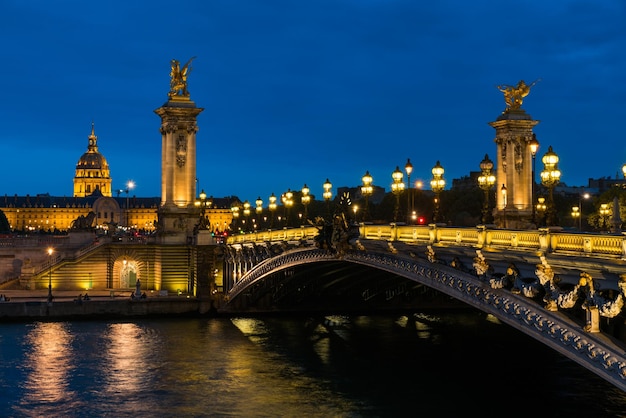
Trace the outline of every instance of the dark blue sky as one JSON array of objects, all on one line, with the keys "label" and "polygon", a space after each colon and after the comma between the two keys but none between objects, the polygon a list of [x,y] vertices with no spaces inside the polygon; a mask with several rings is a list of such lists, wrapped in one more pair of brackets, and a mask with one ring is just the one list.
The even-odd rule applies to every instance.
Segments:
[{"label": "dark blue sky", "polygon": [[192,100],[205,109],[198,118],[197,156],[199,188],[216,197],[235,195],[249,201],[301,188],[305,182],[321,200],[322,184],[328,177],[335,187],[359,185],[367,169],[377,185],[390,189],[392,171],[410,158],[415,169],[410,179],[429,182],[433,165],[440,160],[448,183],[477,169],[486,152],[495,161],[495,130],[489,126],[506,107],[496,85],[541,79],[521,106],[539,123],[535,129],[540,144],[537,165],[550,144],[561,158],[562,181],[571,186],[587,185],[588,178],[615,177],[626,162],[626,83],[626,4],[621,0],[566,1],[562,0],[495,1],[335,0],[295,1],[209,0],[187,1],[42,1],[0,0],[3,64],[0,71],[4,86],[0,108],[3,123],[0,132],[0,194],[36,194],[71,195],[75,164],[85,151],[93,119],[100,149],[110,164],[114,189],[121,189],[129,179],[135,180],[137,196],[160,196],[160,119],[153,111],[167,101],[170,59],[184,62],[196,55],[188,85]]}]

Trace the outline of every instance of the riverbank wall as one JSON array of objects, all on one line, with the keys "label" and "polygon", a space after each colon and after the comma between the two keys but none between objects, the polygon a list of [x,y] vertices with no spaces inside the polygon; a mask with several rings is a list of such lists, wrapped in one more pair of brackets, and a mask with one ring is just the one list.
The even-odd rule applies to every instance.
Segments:
[{"label": "riverbank wall", "polygon": [[193,316],[210,315],[214,310],[211,301],[180,296],[158,297],[133,299],[129,297],[92,297],[88,300],[79,300],[65,297],[55,298],[52,302],[48,302],[46,298],[35,299],[31,298],[9,297],[9,301],[0,301],[0,322],[50,320],[114,318],[161,317]]}]

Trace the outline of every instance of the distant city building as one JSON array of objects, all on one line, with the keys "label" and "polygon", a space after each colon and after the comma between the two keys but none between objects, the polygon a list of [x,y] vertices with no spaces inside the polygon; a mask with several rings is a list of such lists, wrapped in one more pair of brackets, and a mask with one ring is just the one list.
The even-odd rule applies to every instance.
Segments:
[{"label": "distant city building", "polygon": [[[27,232],[63,232],[71,229],[76,219],[87,217],[91,211],[94,219],[92,226],[102,233],[114,233],[119,227],[125,230],[133,229],[152,233],[156,228],[157,214],[161,201],[161,197],[138,197],[130,194],[131,189],[117,190],[114,197],[112,191],[112,180],[108,163],[105,157],[99,152],[93,122],[92,129],[88,139],[88,150],[79,158],[73,180],[74,188],[73,196],[53,196],[46,194],[5,196],[0,197],[0,208],[6,216],[12,230]],[[228,229],[232,221],[232,212],[230,208],[230,198],[210,198],[207,204],[206,213],[213,231],[223,232]]]},{"label": "distant city building", "polygon": [[88,140],[88,151],[81,156],[76,166],[74,181],[74,197],[85,197],[99,192],[101,196],[110,197],[112,196],[111,186],[112,182],[109,166],[104,156],[98,151],[97,138],[93,122],[92,123],[92,130]]},{"label": "distant city building", "polygon": [[626,187],[626,179],[621,178],[617,178],[613,179],[609,177],[600,177],[602,178],[595,179],[589,178],[588,183],[588,187],[591,189],[595,189],[598,193],[602,193],[613,187],[617,186],[622,188]]},{"label": "distant city building", "polygon": [[464,176],[458,179],[452,179],[452,183],[451,190],[472,190],[478,188],[478,178],[482,173],[475,171],[471,171],[469,176]]}]

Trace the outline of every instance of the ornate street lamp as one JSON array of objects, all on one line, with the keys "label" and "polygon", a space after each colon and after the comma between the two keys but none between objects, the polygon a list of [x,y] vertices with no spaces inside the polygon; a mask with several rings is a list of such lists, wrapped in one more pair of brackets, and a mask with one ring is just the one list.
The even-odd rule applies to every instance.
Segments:
[{"label": "ornate street lamp", "polygon": [[373,179],[368,170],[362,178],[361,194],[365,199],[365,207],[363,211],[363,222],[367,221],[368,209],[368,202],[369,196],[371,196],[373,192],[373,187],[372,185]]},{"label": "ornate street lamp", "polygon": [[399,209],[399,199],[400,195],[404,189],[403,174],[400,170],[398,165],[394,171],[393,170],[392,176],[393,182],[391,186],[392,192],[396,197],[396,200],[394,214],[394,222],[397,222],[397,218]]},{"label": "ornate street lamp", "polygon": [[283,203],[286,208],[286,227],[289,227],[291,206],[292,208],[293,204],[293,193],[289,188],[288,190],[284,195]]},{"label": "ornate street lamp", "polygon": [[308,218],[308,206],[311,200],[310,191],[310,190],[306,184],[305,183],[303,187],[301,190],[301,202],[304,207],[304,219],[305,223]]},{"label": "ornate street lamp", "polygon": [[47,250],[48,255],[49,269],[49,276],[48,291],[48,295],[47,300],[49,304],[51,303],[53,299],[52,290],[51,278],[52,264],[52,255],[54,251],[52,247],[49,247]]},{"label": "ornate street lamp", "polygon": [[483,190],[485,195],[484,198],[482,214],[482,220],[483,224],[491,223],[491,218],[489,215],[489,199],[490,191],[495,183],[496,179],[492,172],[493,166],[493,162],[489,158],[486,153],[484,158],[480,164],[481,174],[478,178],[479,187]]},{"label": "ornate street lamp", "polygon": [[553,189],[559,183],[561,175],[558,165],[559,158],[557,154],[553,152],[552,146],[549,146],[548,152],[541,158],[544,165],[544,169],[541,173],[542,184],[549,189],[548,204],[546,215],[547,226],[553,226],[556,221],[556,211],[554,206]]},{"label": "ornate street lamp", "polygon": [[199,199],[194,202],[194,205],[202,210],[203,210],[204,203],[206,198],[206,194],[203,189],[198,196]]},{"label": "ornate street lamp", "polygon": [[411,216],[414,224],[417,224],[420,219],[423,219],[423,217],[418,217],[417,213],[415,209],[414,201],[415,197],[416,194],[421,193],[421,191],[423,187],[423,182],[420,180],[416,180],[418,181],[415,181],[413,186],[416,191],[413,195],[412,200],[412,206],[413,208]]},{"label": "ornate street lamp", "polygon": [[263,202],[259,195],[255,202],[256,206],[255,210],[257,214],[257,215],[261,215],[263,211],[263,206],[262,208]]},{"label": "ornate street lamp", "polygon": [[622,167],[622,172],[625,180],[626,178],[626,165],[625,163]]},{"label": "ornate street lamp", "polygon": [[330,201],[332,197],[332,184],[327,178],[324,184],[323,185],[324,192],[323,193],[323,197],[327,204],[328,222],[330,222]]},{"label": "ornate street lamp", "polygon": [[243,215],[244,215],[246,219],[245,220],[246,225],[245,226],[245,232],[248,232],[250,229],[249,222],[249,218],[251,211],[251,205],[248,200],[245,200],[243,204]]},{"label": "ornate street lamp", "polygon": [[537,200],[536,209],[539,214],[540,214],[542,220],[544,216],[547,208],[547,207],[545,203],[545,198],[543,197],[538,197]]},{"label": "ornate street lamp", "polygon": [[231,209],[233,216],[233,230],[236,231],[237,223],[237,221],[240,215],[240,208],[238,204],[240,202],[234,202],[232,206],[231,205]]},{"label": "ornate street lamp", "polygon": [[[256,206],[255,211],[257,215],[258,223],[259,226],[261,223],[261,216],[263,212],[263,206],[262,208],[263,202],[263,201],[260,197],[260,196],[256,199],[255,204]],[[255,225],[255,229],[256,231],[256,227]]]},{"label": "ornate street lamp", "polygon": [[405,170],[407,174],[407,224],[410,224],[410,217],[413,207],[412,209],[411,199],[412,195],[411,188],[411,183],[410,179],[412,171],[413,171],[413,167],[410,161],[410,159],[407,159],[407,163],[405,165]]},{"label": "ornate street lamp", "polygon": [[437,161],[435,166],[431,170],[433,177],[431,181],[431,189],[435,194],[435,208],[433,218],[433,222],[437,223],[439,215],[439,208],[440,202],[439,197],[440,193],[444,190],[445,186],[445,181],[443,178],[444,170],[439,161]]},{"label": "ornate street lamp", "polygon": [[610,213],[610,211],[607,203],[604,203],[600,205],[600,207],[599,211],[602,221],[602,229],[607,229],[608,231],[608,224],[607,219]]},{"label": "ornate street lamp", "polygon": [[269,198],[269,203],[268,208],[270,212],[270,230],[273,226],[274,218],[274,212],[276,211],[277,207],[276,201],[277,199],[274,193],[273,192]]},{"label": "ornate street lamp", "polygon": [[582,205],[582,200],[585,199],[585,200],[590,198],[590,194],[588,193],[581,193],[579,196],[579,200],[578,211],[579,215],[578,216],[579,230],[582,231],[582,220],[583,216]]},{"label": "ornate street lamp", "polygon": [[199,200],[195,201],[195,206],[200,207],[200,220],[198,226],[202,229],[208,229],[209,225],[208,220],[206,217],[206,208],[211,207],[212,203],[212,197],[207,201],[207,196],[203,189],[199,195]]},{"label": "ornate street lamp", "polygon": [[129,192],[135,187],[135,183],[131,180],[129,180],[126,185],[126,190],[125,188],[126,196],[126,225],[128,229],[130,226],[129,215],[130,217],[129,202]]},{"label": "ornate street lamp", "polygon": [[[581,214],[580,215],[580,210],[579,206],[573,206],[572,209],[571,215],[574,221],[574,225],[575,225],[579,222]],[[580,231],[580,226],[579,229]]]},{"label": "ornate street lamp", "polygon": [[533,224],[536,224],[536,217],[535,206],[532,202],[534,202],[535,197],[535,172],[536,174],[535,168],[536,154],[539,148],[539,143],[536,138],[536,136],[533,132],[533,135],[531,141],[529,141],[528,145],[530,148],[532,159],[532,171],[531,194],[531,200],[532,212],[531,220]]}]

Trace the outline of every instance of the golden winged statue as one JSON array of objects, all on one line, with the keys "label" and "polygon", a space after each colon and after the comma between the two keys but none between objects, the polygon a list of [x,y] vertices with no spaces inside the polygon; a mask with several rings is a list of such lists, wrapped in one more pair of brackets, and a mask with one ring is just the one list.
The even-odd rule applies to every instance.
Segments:
[{"label": "golden winged statue", "polygon": [[171,61],[171,70],[170,75],[171,79],[170,84],[170,92],[168,93],[169,97],[178,96],[183,96],[188,97],[189,93],[187,89],[187,80],[188,74],[192,71],[191,62],[197,57],[192,57],[181,69],[179,60],[173,59]]},{"label": "golden winged statue", "polygon": [[524,80],[520,80],[516,86],[505,85],[501,85],[497,86],[500,91],[504,93],[504,98],[506,106],[505,112],[511,110],[516,110],[520,109],[522,103],[524,98],[529,94],[530,90],[540,79],[537,79],[529,85],[524,82]]}]

